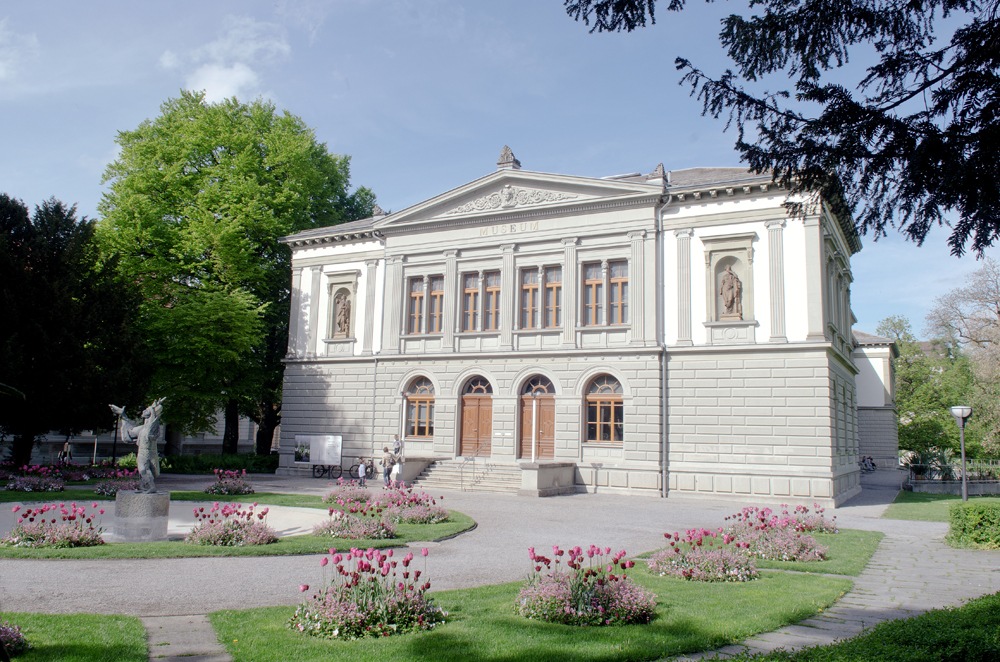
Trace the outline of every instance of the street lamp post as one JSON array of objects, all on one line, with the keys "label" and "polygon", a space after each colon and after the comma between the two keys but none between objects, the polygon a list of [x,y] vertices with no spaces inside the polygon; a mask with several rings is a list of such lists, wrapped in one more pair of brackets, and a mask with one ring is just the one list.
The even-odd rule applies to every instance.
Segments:
[{"label": "street lamp post", "polygon": [[950,410],[960,429],[960,446],[962,465],[962,500],[967,502],[968,498],[967,478],[965,445],[964,440],[964,431],[967,419],[972,415],[972,408],[968,406],[953,406]]}]

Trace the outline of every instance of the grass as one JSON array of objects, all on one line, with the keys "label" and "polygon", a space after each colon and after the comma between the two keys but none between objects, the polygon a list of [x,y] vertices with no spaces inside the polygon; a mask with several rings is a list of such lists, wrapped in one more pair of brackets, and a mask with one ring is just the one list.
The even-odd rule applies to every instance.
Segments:
[{"label": "grass", "polygon": [[1000,593],[973,600],[961,607],[937,610],[909,619],[884,622],[862,635],[839,643],[806,649],[792,653],[778,652],[753,656],[745,654],[731,658],[732,662],[753,660],[760,662],[899,662],[996,660],[1000,658]]},{"label": "grass", "polygon": [[[950,505],[961,500],[960,496],[922,493],[906,491],[900,491],[893,503],[889,505],[881,517],[888,519],[920,521],[949,522],[948,513]],[[969,497],[977,501],[1000,503],[1000,497]]]},{"label": "grass", "polygon": [[828,548],[827,560],[808,562],[792,562],[757,560],[758,568],[778,569],[831,574],[858,576],[865,567],[884,536],[882,532],[845,529],[837,533],[810,533],[821,545]]},{"label": "grass", "polygon": [[398,547],[413,542],[440,540],[454,536],[475,526],[474,520],[466,515],[452,510],[448,521],[435,524],[398,524],[396,530],[396,538],[385,540],[355,540],[307,535],[281,537],[275,544],[241,547],[222,547],[188,544],[182,541],[164,541],[137,543],[111,543],[97,546],[64,549],[44,548],[39,549],[0,547],[0,558],[90,559],[163,558],[213,557],[226,556],[276,556],[326,553],[330,548],[371,547],[377,548]]},{"label": "grass", "polygon": [[768,572],[755,582],[708,584],[654,576],[644,570],[635,570],[632,578],[658,595],[657,617],[651,624],[608,628],[563,626],[524,619],[516,615],[513,608],[521,583],[513,583],[429,594],[449,615],[446,623],[432,631],[403,636],[347,642],[317,639],[288,629],[285,624],[295,608],[280,607],[218,612],[209,615],[214,628],[236,662],[384,659],[432,660],[556,661],[644,660],[715,648],[807,618],[830,605],[852,586],[848,579],[800,573]]},{"label": "grass", "polygon": [[148,656],[145,629],[140,620],[134,617],[85,614],[62,614],[58,615],[12,612],[0,612],[0,618],[19,626],[32,647],[14,659],[18,662],[147,662]]}]

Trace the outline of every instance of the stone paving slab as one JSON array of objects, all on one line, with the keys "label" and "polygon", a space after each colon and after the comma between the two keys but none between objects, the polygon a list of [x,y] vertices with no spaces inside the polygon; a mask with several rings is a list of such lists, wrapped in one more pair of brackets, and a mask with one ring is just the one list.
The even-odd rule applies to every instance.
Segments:
[{"label": "stone paving slab", "polygon": [[218,641],[214,630],[206,615],[185,615],[183,616],[168,616],[146,617],[141,620],[146,628],[151,662],[232,662],[232,658]]}]

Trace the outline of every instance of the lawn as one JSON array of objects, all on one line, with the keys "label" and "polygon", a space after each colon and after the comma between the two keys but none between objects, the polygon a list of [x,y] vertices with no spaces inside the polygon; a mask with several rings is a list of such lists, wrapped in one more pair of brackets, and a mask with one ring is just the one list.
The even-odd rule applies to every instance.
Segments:
[{"label": "lawn", "polygon": [[[950,505],[961,500],[960,496],[921,493],[906,491],[900,491],[895,500],[885,511],[881,517],[888,519],[945,522],[949,521],[948,513]],[[970,497],[970,501],[1000,503],[1000,497]]]},{"label": "lawn", "polygon": [[961,607],[932,611],[914,618],[884,622],[860,636],[830,645],[805,649],[794,653],[778,652],[754,656],[742,655],[730,658],[730,662],[875,662],[898,662],[903,660],[915,662],[960,661],[990,661],[1000,659],[1000,593],[973,600]]},{"label": "lawn", "polygon": [[111,543],[97,546],[59,549],[53,548],[14,548],[0,546],[0,558],[92,559],[169,558],[222,556],[274,556],[324,553],[332,547],[341,549],[353,547],[373,548],[400,547],[412,542],[441,540],[454,536],[475,526],[475,520],[461,513],[451,510],[449,520],[441,523],[423,525],[402,523],[397,525],[395,538],[386,540],[357,540],[304,535],[282,537],[275,543],[267,545],[239,547],[231,547],[189,544],[182,541],[163,541],[139,543]]},{"label": "lawn", "polygon": [[285,624],[295,608],[281,607],[219,612],[210,615],[211,623],[236,662],[384,659],[430,660],[562,661],[645,660],[720,647],[809,617],[823,610],[850,588],[852,582],[843,578],[788,572],[765,572],[759,580],[743,583],[699,583],[655,576],[639,566],[631,574],[636,581],[657,594],[657,616],[651,624],[619,627],[574,627],[527,620],[515,614],[514,607],[520,582],[428,594],[449,613],[446,623],[431,631],[404,636],[346,642],[317,639],[288,629]]},{"label": "lawn", "polygon": [[828,533],[810,533],[821,545],[828,548],[827,560],[808,563],[758,560],[757,564],[759,568],[781,569],[808,572],[857,576],[864,569],[885,534],[880,532],[845,529],[836,534]]},{"label": "lawn", "polygon": [[148,656],[145,629],[140,620],[134,617],[85,614],[59,615],[8,612],[0,612],[0,618],[19,626],[31,646],[29,650],[13,659],[19,662],[147,662]]}]

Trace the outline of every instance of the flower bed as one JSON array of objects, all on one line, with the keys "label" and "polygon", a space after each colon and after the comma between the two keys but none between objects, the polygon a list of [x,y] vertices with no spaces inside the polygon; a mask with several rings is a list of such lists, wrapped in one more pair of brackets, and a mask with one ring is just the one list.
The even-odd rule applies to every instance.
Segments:
[{"label": "flower bed", "polygon": [[690,529],[681,537],[678,533],[664,534],[669,542],[669,546],[651,557],[647,563],[651,571],[662,576],[674,576],[695,581],[718,582],[743,582],[755,579],[759,576],[756,563],[746,548],[746,543],[736,542],[730,535],[704,529]]},{"label": "flower bed", "polygon": [[28,475],[10,478],[5,488],[10,491],[31,492],[59,492],[64,490],[64,483],[62,479],[50,476]]},{"label": "flower bed", "polygon": [[707,529],[688,529],[683,537],[677,532],[664,534],[670,545],[653,555],[647,563],[652,572],[662,575],[670,575],[697,581],[722,582],[740,582],[753,580],[759,576],[754,559],[807,562],[825,560],[827,551],[808,532],[837,533],[835,518],[827,519],[823,508],[814,504],[814,510],[799,505],[790,511],[788,506],[782,505],[780,514],[769,509],[752,506],[743,508],[740,512],[725,518],[729,525],[714,531]]},{"label": "flower bed", "polygon": [[[553,559],[537,554],[533,548],[529,548],[529,557],[532,563],[532,573],[519,594],[517,608],[519,614],[528,618],[570,625],[617,625],[647,623],[653,618],[656,603],[653,595],[635,584],[625,574],[626,569],[633,567],[634,562],[624,560],[624,549],[611,556],[611,548],[602,549],[592,545],[586,551],[578,546],[568,550],[553,546]],[[566,565],[561,564],[565,554]]]},{"label": "flower bed", "polygon": [[216,477],[216,482],[203,489],[205,493],[216,495],[245,495],[254,493],[254,489],[248,479],[246,470],[239,471],[231,470],[216,469],[212,470]]},{"label": "flower bed", "polygon": [[13,624],[4,620],[0,620],[0,643],[2,643],[8,655],[12,657],[24,652],[30,647],[19,626]]},{"label": "flower bed", "polygon": [[347,513],[330,507],[328,520],[314,526],[313,535],[328,536],[333,538],[356,539],[390,539],[395,537],[396,531],[394,523],[389,519],[376,515],[371,516]]},{"label": "flower bed", "polygon": [[389,521],[395,523],[408,523],[431,524],[447,521],[449,515],[447,510],[437,504],[437,500],[425,492],[414,490],[412,486],[408,487],[398,485],[374,492],[361,487],[354,482],[341,479],[336,487],[323,498],[324,502],[335,504],[335,508],[331,508],[331,516],[336,507],[351,515],[366,516]]},{"label": "flower bed", "polygon": [[[431,582],[420,579],[426,572],[410,568],[415,555],[408,553],[400,560],[394,559],[393,550],[382,552],[371,548],[365,551],[353,548],[344,555],[330,549],[330,557],[324,556],[319,563],[325,568],[332,561],[334,568],[333,579],[319,589],[308,601],[297,608],[288,625],[302,633],[322,638],[350,640],[368,637],[379,637],[431,629],[443,622],[447,614],[424,595]],[[303,584],[299,590],[308,591],[310,586]],[[422,557],[427,557],[427,548],[421,550]]]},{"label": "flower bed", "polygon": [[269,508],[265,508],[255,513],[256,503],[244,509],[241,503],[228,503],[221,505],[217,502],[206,512],[204,507],[194,508],[195,517],[198,522],[185,539],[188,543],[201,545],[234,546],[264,545],[277,542],[278,538],[274,530],[265,523]]},{"label": "flower bed", "polygon": [[139,478],[118,478],[114,479],[103,480],[95,484],[94,488],[94,492],[100,496],[115,497],[119,491],[133,491],[138,490],[140,483]]},{"label": "flower bed", "polygon": [[19,504],[12,507],[12,512],[19,513],[17,522],[10,532],[0,540],[0,545],[31,548],[44,547],[64,548],[93,546],[105,544],[102,537],[103,529],[95,524],[96,515],[104,515],[104,509],[98,509],[98,503],[93,503],[92,508],[96,509],[96,514],[87,512],[87,508],[75,503],[45,504],[36,508],[24,508]]}]

